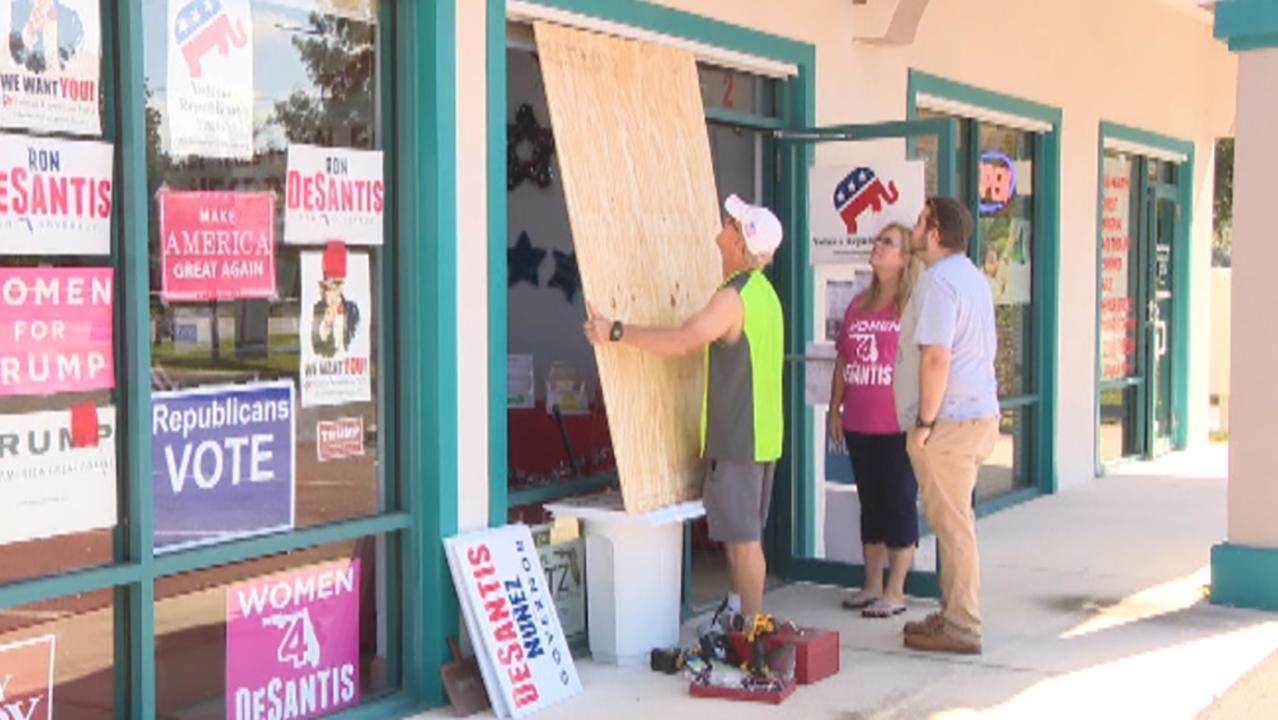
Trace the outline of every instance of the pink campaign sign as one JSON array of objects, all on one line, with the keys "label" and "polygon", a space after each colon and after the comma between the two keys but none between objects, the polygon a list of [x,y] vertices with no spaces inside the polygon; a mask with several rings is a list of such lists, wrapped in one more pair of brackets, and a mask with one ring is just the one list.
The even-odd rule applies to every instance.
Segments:
[{"label": "pink campaign sign", "polygon": [[0,267],[0,396],[21,395],[40,395],[112,388],[114,383],[113,358],[113,272],[111,268],[30,268]]},{"label": "pink campaign sign", "polygon": [[299,720],[327,715],[360,702],[359,645],[360,566],[357,558],[308,567],[298,571],[270,576],[231,586],[227,593],[226,710],[227,720]]},{"label": "pink campaign sign", "polygon": [[161,194],[161,232],[162,298],[168,302],[199,301],[217,299],[274,298],[276,294],[274,250],[275,215],[275,194],[268,192],[185,192],[167,191]]}]

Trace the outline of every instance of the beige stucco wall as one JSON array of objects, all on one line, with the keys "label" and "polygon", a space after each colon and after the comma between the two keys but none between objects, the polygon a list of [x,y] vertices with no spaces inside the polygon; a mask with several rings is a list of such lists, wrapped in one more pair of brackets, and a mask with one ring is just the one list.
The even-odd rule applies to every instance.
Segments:
[{"label": "beige stucco wall", "polygon": [[1273,332],[1274,283],[1272,270],[1278,263],[1278,244],[1273,243],[1273,168],[1278,161],[1278,136],[1273,132],[1278,119],[1278,94],[1273,93],[1273,78],[1278,76],[1278,48],[1242,53],[1238,81],[1238,129],[1235,149],[1234,202],[1232,264],[1232,325],[1231,380],[1241,391],[1230,402],[1230,472],[1228,488],[1228,541],[1238,544],[1278,549],[1278,526],[1273,517],[1278,504],[1278,483],[1274,482],[1274,468],[1278,466],[1278,444],[1274,440],[1274,409],[1278,404],[1278,386],[1273,381],[1274,358],[1278,356],[1278,332]]},{"label": "beige stucco wall", "polygon": [[[909,68],[1063,109],[1062,167],[1061,318],[1058,366],[1062,384],[1057,422],[1057,466],[1062,487],[1090,477],[1094,470],[1095,278],[1099,122],[1106,120],[1194,141],[1197,150],[1192,256],[1192,327],[1203,333],[1210,321],[1210,264],[1212,140],[1233,131],[1235,58],[1211,36],[1210,23],[1202,16],[1163,0],[930,0],[912,45],[893,47],[854,42],[855,27],[870,28],[882,22],[883,1],[857,7],[849,0],[661,0],[661,4],[813,44],[816,49],[816,107],[818,124],[899,120],[905,117]],[[459,326],[466,333],[486,332],[486,308],[480,292],[464,286],[481,283],[486,191],[473,175],[483,173],[485,152],[482,127],[467,127],[482,116],[484,64],[459,57],[459,157],[466,174],[458,191],[459,215],[467,225],[459,255],[462,291]],[[463,418],[461,498],[463,525],[486,518],[487,492],[486,394],[483,383],[463,376],[462,395],[468,414]],[[1209,337],[1194,337],[1192,347],[1190,439],[1204,442],[1208,428]],[[483,40],[483,2],[461,0],[458,15],[459,54]],[[464,341],[459,346],[459,367],[477,372],[486,367],[486,345]]]}]

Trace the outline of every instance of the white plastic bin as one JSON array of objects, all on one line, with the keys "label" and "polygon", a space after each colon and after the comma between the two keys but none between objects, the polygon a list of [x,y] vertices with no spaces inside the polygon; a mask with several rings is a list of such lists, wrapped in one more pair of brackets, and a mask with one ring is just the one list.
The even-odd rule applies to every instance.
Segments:
[{"label": "white plastic bin", "polygon": [[621,510],[620,495],[608,494],[546,505],[547,510],[558,516],[575,517],[582,521],[586,550],[587,621],[590,651],[596,661],[620,665],[647,664],[652,648],[676,646],[679,641],[683,547],[683,521],[705,514],[701,502],[687,503],[640,515],[627,515]]}]

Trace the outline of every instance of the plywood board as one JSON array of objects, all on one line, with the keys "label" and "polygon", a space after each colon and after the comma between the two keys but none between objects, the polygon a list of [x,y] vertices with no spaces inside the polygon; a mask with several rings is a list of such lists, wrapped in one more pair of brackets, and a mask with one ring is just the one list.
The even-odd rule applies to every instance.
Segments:
[{"label": "plywood board", "polygon": [[[539,23],[534,27],[572,232],[586,298],[607,316],[638,325],[677,326],[707,302],[721,281],[721,264],[714,240],[721,223],[707,129],[694,58],[683,51]],[[700,497],[704,471],[698,452],[704,366],[702,353],[668,360],[624,346],[608,345],[595,349],[626,511],[640,513]]]}]

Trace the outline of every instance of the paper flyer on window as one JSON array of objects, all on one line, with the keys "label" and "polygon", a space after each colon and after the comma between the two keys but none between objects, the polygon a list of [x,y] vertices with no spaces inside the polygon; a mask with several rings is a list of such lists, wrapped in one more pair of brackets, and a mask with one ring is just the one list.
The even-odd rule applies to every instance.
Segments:
[{"label": "paper flyer on window", "polygon": [[60,268],[0,267],[0,395],[39,395],[107,389],[114,387],[113,304],[113,270],[109,268]]},{"label": "paper flyer on window", "polygon": [[71,410],[62,410],[0,415],[0,495],[4,500],[0,514],[0,545],[112,527],[117,523],[117,487],[115,457],[115,412],[112,406],[96,407],[97,422],[96,443],[77,447],[73,440]]},{"label": "paper flyer on window", "polygon": [[100,95],[101,43],[100,0],[13,0],[0,3],[0,36],[8,40],[0,54],[0,127],[21,128],[40,133],[64,133],[93,136],[101,135]]},{"label": "paper flyer on window", "polygon": [[372,318],[369,255],[362,253],[349,253],[343,263],[327,263],[329,254],[319,251],[301,252],[301,311],[300,334],[302,350],[300,370],[301,404],[304,408],[371,401],[371,346],[370,337]]},{"label": "paper flyer on window", "polygon": [[177,158],[192,156],[228,159],[250,159],[253,155],[254,52],[251,0],[168,0],[166,33],[167,57],[167,84],[164,113],[167,124],[168,151]]},{"label": "paper flyer on window", "polygon": [[923,160],[898,160],[894,161],[852,162],[840,165],[816,165],[809,172],[809,230],[810,256],[812,264],[867,263],[876,235],[891,223],[899,223],[912,228],[922,209],[925,197]]},{"label": "paper flyer on window", "polygon": [[113,150],[110,144],[88,141],[72,141],[13,134],[0,134],[0,255],[108,255],[110,251],[113,175]]},{"label": "paper flyer on window", "polygon": [[322,244],[333,239],[340,239],[350,245],[379,245],[383,244],[384,202],[383,157],[381,152],[293,144],[288,147],[284,241],[288,244]]},{"label": "paper flyer on window", "polygon": [[325,716],[360,703],[360,559],[349,558],[231,585],[226,593],[226,717],[230,720],[263,720],[268,717],[297,720]]}]

